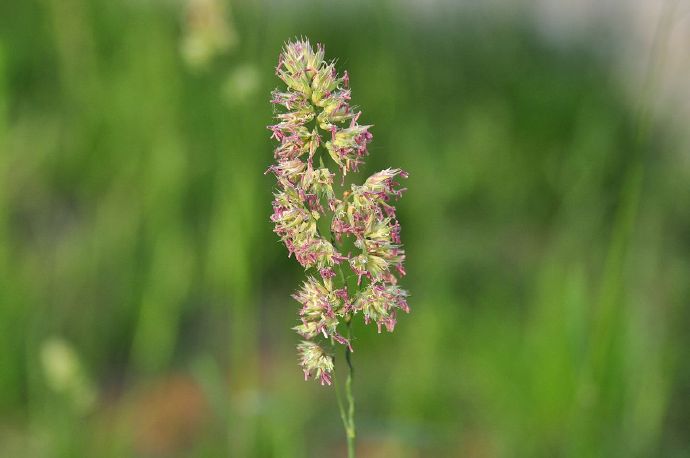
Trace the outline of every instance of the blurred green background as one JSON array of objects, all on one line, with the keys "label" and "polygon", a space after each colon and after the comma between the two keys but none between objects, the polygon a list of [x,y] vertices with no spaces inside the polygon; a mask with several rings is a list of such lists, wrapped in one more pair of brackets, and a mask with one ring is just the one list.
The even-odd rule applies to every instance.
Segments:
[{"label": "blurred green background", "polygon": [[273,71],[283,41],[300,35],[325,44],[327,55],[350,72],[354,103],[363,108],[362,122],[375,124],[371,155],[360,177],[390,165],[410,172],[399,210],[408,257],[404,286],[411,291],[412,313],[401,318],[394,334],[377,335],[374,326],[354,325],[359,456],[371,457],[690,457],[690,168],[680,135],[652,116],[646,105],[654,96],[654,77],[646,88],[625,93],[611,62],[616,49],[603,30],[566,47],[546,41],[526,15],[399,5],[393,2],[287,2],[200,0],[6,0],[0,3],[0,457],[216,457],[344,457],[344,436],[332,390],[303,380],[295,355],[297,304],[290,297],[304,275],[273,233],[269,220],[273,177],[262,175],[272,160],[270,90],[279,85]]}]

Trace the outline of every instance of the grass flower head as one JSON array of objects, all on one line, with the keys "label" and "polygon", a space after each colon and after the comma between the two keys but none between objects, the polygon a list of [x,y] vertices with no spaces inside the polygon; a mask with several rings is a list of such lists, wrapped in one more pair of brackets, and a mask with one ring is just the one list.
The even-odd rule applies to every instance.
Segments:
[{"label": "grass flower head", "polygon": [[349,188],[336,193],[336,177],[343,186],[348,172],[357,170],[368,153],[368,144],[372,141],[371,126],[358,123],[362,113],[350,106],[349,74],[337,74],[335,63],[326,60],[323,45],[312,46],[305,38],[286,43],[279,57],[276,74],[286,86],[272,92],[276,123],[269,127],[277,144],[274,153],[275,162],[268,169],[277,179],[277,189],[274,195],[272,220],[276,232],[288,250],[309,273],[306,281],[292,297],[301,304],[299,323],[294,329],[305,340],[298,345],[299,360],[306,378],[314,378],[324,385],[330,385],[334,364],[333,357],[324,349],[340,343],[352,351],[348,326],[355,315],[361,314],[365,322],[393,331],[398,310],[409,312],[406,291],[397,286],[398,278],[405,276],[405,254],[400,237],[401,229],[393,202],[404,193],[397,180],[408,176],[402,169],[388,168],[372,175],[361,185],[351,184]]}]

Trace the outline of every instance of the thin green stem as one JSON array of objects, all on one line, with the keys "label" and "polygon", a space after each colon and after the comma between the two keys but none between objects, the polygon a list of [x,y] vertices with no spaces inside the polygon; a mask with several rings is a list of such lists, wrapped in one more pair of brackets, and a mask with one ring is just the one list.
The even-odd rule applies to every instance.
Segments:
[{"label": "thin green stem", "polygon": [[[348,347],[346,350],[346,360],[348,364],[348,374],[345,385],[345,394],[347,402],[347,410],[345,407],[337,380],[337,376],[333,373],[333,385],[341,418],[346,434],[348,453],[348,458],[355,458],[355,439],[356,437],[354,415],[354,398],[352,390],[353,368],[351,361],[351,353]],[[348,322],[348,336],[350,335]]]},{"label": "thin green stem", "polygon": [[[355,458],[356,440],[356,432],[354,414],[355,416],[355,401],[352,387],[354,372],[354,368],[352,362],[352,352],[349,345],[345,348],[345,358],[348,368],[348,373],[345,384],[345,393],[347,404],[347,411],[345,409],[339,389],[335,381],[335,373],[333,378],[339,410],[346,434],[348,455],[348,458]],[[346,327],[346,338],[350,343],[352,338],[351,323],[352,315],[348,314],[345,319]],[[346,276],[341,265],[338,266],[340,277],[344,289],[349,292]],[[331,242],[335,245],[336,241],[332,238]]]},{"label": "thin green stem", "polygon": [[[348,458],[355,458],[355,444],[356,434],[354,414],[355,414],[355,402],[352,390],[352,385],[354,374],[354,370],[352,362],[352,352],[348,346],[345,351],[345,355],[348,367],[348,374],[345,386],[347,402],[348,402],[347,421],[348,426],[346,428],[348,451]],[[347,320],[347,334],[346,338],[350,341],[351,335],[351,321]]]}]

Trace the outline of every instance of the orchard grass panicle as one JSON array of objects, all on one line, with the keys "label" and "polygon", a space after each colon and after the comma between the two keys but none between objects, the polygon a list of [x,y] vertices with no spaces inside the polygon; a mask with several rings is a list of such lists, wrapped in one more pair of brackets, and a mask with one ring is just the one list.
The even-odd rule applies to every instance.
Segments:
[{"label": "orchard grass panicle", "polygon": [[[391,333],[395,328],[397,311],[409,312],[406,291],[397,286],[398,278],[403,277],[405,254],[400,237],[400,226],[392,200],[400,197],[404,191],[396,180],[408,176],[402,169],[389,168],[373,174],[361,185],[352,184],[346,189],[345,180],[348,173],[359,169],[368,153],[367,148],[372,139],[369,125],[358,124],[361,112],[350,106],[349,74],[338,75],[334,62],[324,60],[324,47],[319,44],[314,48],[305,38],[287,42],[279,57],[276,74],[285,84],[286,88],[273,91],[271,101],[275,108],[276,125],[268,126],[278,144],[274,151],[275,162],[267,170],[275,175],[277,182],[271,219],[278,235],[292,256],[310,273],[293,298],[301,304],[299,323],[294,329],[304,340],[298,345],[299,363],[306,379],[313,378],[323,385],[335,384],[334,346],[343,345],[348,369],[345,392],[349,408],[344,409],[339,390],[335,386],[342,419],[346,430],[349,456],[354,456],[355,425],[354,420],[354,399],[351,388],[353,371],[351,357],[353,351],[350,327],[352,319],[360,313],[366,324],[375,323],[379,333],[384,328]],[[334,165],[333,171],[324,164]]]}]

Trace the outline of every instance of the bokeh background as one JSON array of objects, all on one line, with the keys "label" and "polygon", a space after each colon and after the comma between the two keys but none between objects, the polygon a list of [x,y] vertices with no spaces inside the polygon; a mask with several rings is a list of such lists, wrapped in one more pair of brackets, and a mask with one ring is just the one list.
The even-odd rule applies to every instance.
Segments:
[{"label": "bokeh background", "polygon": [[5,0],[0,3],[0,457],[344,457],[344,438],[333,391],[302,379],[294,351],[297,304],[290,297],[304,275],[276,238],[269,220],[273,177],[262,174],[272,161],[270,90],[279,85],[273,70],[283,41],[300,35],[325,44],[328,56],[350,71],[353,101],[363,109],[362,122],[375,124],[370,157],[359,178],[390,165],[411,173],[399,210],[408,257],[405,285],[411,292],[412,313],[401,318],[394,334],[376,334],[375,328],[356,323],[355,386],[360,457],[689,457],[690,453],[690,185],[688,57],[690,6],[685,0],[633,2],[531,2],[353,1],[344,2],[185,0]]}]

